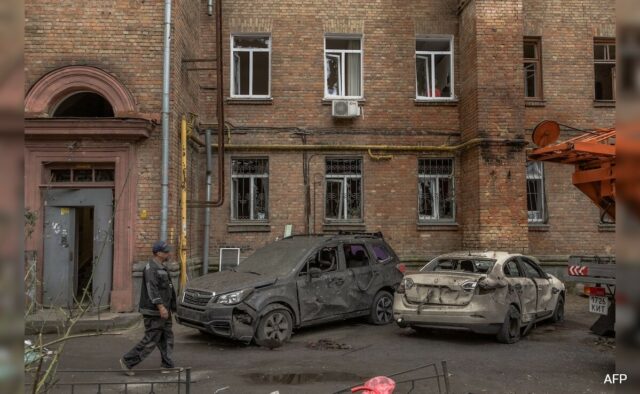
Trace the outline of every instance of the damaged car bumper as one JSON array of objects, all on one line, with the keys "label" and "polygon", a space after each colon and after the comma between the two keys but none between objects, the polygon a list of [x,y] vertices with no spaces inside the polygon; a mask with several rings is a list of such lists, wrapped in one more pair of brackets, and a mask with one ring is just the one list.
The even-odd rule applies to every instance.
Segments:
[{"label": "damaged car bumper", "polygon": [[236,305],[210,305],[203,308],[197,307],[187,304],[179,303],[176,315],[176,321],[180,324],[201,330],[208,333],[223,337],[249,342],[251,341],[254,335],[257,318],[257,312],[247,305],[243,303]]},{"label": "damaged car bumper", "polygon": [[394,300],[394,319],[400,327],[423,327],[464,330],[485,334],[494,334],[498,332],[505,316],[505,311],[499,310],[501,308],[485,308],[481,306],[476,302],[465,305],[444,305],[422,304],[415,303],[408,301],[402,294],[396,294]]}]

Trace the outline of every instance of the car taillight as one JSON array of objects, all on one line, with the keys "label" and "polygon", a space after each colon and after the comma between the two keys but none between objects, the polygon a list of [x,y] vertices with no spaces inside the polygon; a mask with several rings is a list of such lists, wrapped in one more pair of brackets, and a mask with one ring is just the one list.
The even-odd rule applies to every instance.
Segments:
[{"label": "car taillight", "polygon": [[472,291],[476,288],[477,282],[475,281],[467,281],[463,283],[462,284],[461,286],[464,291],[468,291],[468,292]]},{"label": "car taillight", "polygon": [[406,271],[406,267],[405,264],[400,263],[395,266],[397,270],[401,272],[404,275]]},{"label": "car taillight", "polygon": [[590,296],[600,296],[602,297],[606,295],[606,289],[602,287],[585,287],[584,290],[585,294],[589,295]]}]

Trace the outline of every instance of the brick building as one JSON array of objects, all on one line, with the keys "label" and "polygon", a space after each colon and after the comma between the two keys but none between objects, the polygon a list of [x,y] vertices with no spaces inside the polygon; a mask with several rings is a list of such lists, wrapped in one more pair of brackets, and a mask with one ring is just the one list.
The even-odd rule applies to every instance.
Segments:
[{"label": "brick building", "polygon": [[[226,130],[224,205],[211,210],[212,229],[209,248],[212,264],[217,264],[220,247],[240,247],[242,256],[283,235],[288,224],[294,232],[381,231],[404,261],[423,261],[429,256],[457,249],[499,249],[526,251],[550,262],[561,262],[570,254],[611,254],[614,241],[613,227],[571,183],[571,168],[526,163],[526,149],[532,127],[547,118],[578,129],[613,126],[615,116],[615,19],[614,1],[496,0],[377,1],[319,2],[238,0],[223,3],[224,83]],[[68,195],[71,190],[114,190],[113,238],[103,244],[114,249],[101,280],[103,287],[94,286],[94,296],[110,291],[104,301],[117,311],[130,310],[134,302],[133,290],[134,262],[147,259],[149,244],[159,236],[163,3],[158,1],[115,0],[89,3],[74,1],[30,1],[25,6],[26,121],[25,204],[38,218],[27,247],[37,252],[34,259],[40,280],[47,284],[47,239],[62,240],[54,225],[74,215],[76,234],[92,224],[98,235],[97,204],[85,209]],[[171,71],[169,241],[176,245],[179,228],[179,133],[181,116],[195,113],[196,132],[216,127],[215,18],[207,14],[207,1],[173,1]],[[190,139],[188,181],[189,199],[204,200],[205,156],[200,137]],[[204,209],[189,209],[189,265],[196,272],[202,260]],[[66,274],[81,284],[80,267]],[[78,235],[76,244],[96,250]],[[560,138],[575,134],[568,126]],[[344,110],[354,117],[337,117]],[[214,191],[221,181],[214,178]]]}]

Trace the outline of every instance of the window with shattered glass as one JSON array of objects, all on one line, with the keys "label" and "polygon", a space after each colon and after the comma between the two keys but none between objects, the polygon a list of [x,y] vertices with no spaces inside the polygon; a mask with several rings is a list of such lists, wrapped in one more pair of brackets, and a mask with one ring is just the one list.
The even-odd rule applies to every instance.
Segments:
[{"label": "window with shattered glass", "polygon": [[602,101],[614,101],[616,98],[616,49],[615,40],[605,39],[596,39],[594,42],[594,66],[595,88],[595,100]]},{"label": "window with shattered glass", "polygon": [[419,221],[443,221],[453,222],[455,217],[454,180],[453,163],[453,159],[447,158],[443,159],[419,159],[419,180],[418,185]]},{"label": "window with shattered glass", "polygon": [[246,97],[265,98],[270,97],[270,74],[271,52],[271,38],[268,36],[248,36],[242,35],[232,37],[232,79],[231,83],[232,91],[231,93],[232,97]]},{"label": "window with shattered glass", "polygon": [[418,100],[441,99],[454,99],[453,48],[453,41],[452,37],[430,37],[416,39],[416,50],[415,54],[416,62],[416,97]]},{"label": "window with shattered glass", "polygon": [[268,219],[268,185],[269,181],[268,166],[268,159],[254,158],[238,158],[232,160],[232,188],[231,192],[232,198],[231,205],[232,211],[231,215],[233,220],[241,220],[264,221]]},{"label": "window with shattered glass", "polygon": [[361,38],[327,36],[325,40],[325,97],[349,97],[358,98],[362,97],[362,45]]},{"label": "window with shattered glass", "polygon": [[528,219],[529,223],[544,223],[546,220],[545,204],[544,187],[544,168],[542,162],[527,162],[526,176],[527,188],[527,203]]},{"label": "window with shattered glass", "polygon": [[326,159],[326,171],[325,218],[332,220],[362,220],[362,159]]}]

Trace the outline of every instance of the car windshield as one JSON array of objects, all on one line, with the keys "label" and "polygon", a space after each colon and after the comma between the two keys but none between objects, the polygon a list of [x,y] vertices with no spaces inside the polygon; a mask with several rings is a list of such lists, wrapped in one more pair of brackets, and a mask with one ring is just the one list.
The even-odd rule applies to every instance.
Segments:
[{"label": "car windshield", "polygon": [[235,271],[251,273],[262,275],[278,276],[285,276],[294,270],[309,251],[313,249],[320,242],[320,238],[300,237],[294,237],[271,243],[259,249],[241,263]]},{"label": "car windshield", "polygon": [[482,274],[487,273],[492,269],[496,261],[497,260],[480,258],[470,256],[468,257],[443,257],[437,258],[426,264],[421,270],[421,272],[454,271],[463,272],[478,273]]}]

